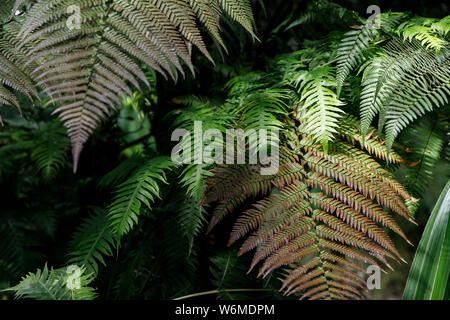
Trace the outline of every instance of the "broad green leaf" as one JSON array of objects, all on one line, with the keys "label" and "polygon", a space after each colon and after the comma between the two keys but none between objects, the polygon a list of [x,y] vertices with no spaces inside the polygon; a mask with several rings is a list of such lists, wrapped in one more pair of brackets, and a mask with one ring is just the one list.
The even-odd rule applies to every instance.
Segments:
[{"label": "broad green leaf", "polygon": [[450,179],[441,194],[432,212],[426,227],[415,256],[407,282],[404,292],[403,299],[412,300],[441,300],[449,298],[449,290],[447,289],[450,271]]}]

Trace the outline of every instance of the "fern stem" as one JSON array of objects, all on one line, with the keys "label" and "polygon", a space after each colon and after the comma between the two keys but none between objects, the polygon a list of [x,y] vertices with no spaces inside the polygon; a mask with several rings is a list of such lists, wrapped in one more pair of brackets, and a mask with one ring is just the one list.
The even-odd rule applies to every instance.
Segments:
[{"label": "fern stem", "polygon": [[215,294],[222,292],[264,292],[277,291],[273,289],[217,289],[215,290],[207,291],[188,295],[172,299],[173,300],[182,300],[206,295]]}]

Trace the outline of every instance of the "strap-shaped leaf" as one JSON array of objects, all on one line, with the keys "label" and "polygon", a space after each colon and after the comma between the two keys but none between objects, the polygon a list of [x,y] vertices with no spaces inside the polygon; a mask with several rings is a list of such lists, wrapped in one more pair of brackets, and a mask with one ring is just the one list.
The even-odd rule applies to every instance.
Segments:
[{"label": "strap-shaped leaf", "polygon": [[450,297],[449,283],[450,267],[450,181],[448,181],[432,211],[417,249],[404,292],[403,299],[414,300],[448,300]]}]

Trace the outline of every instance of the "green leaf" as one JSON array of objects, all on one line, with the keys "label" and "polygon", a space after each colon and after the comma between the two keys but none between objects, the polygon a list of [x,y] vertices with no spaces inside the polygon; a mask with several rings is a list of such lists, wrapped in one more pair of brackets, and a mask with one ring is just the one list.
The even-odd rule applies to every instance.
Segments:
[{"label": "green leaf", "polygon": [[[46,264],[42,270],[37,269],[36,273],[29,273],[27,276],[23,277],[21,282],[15,286],[1,291],[7,291],[14,290],[16,298],[27,298],[41,300],[91,300],[95,298],[94,289],[87,286],[92,280],[91,275],[84,275],[85,269],[74,266],[69,266],[68,268],[54,269],[48,269]],[[74,267],[72,270],[70,267]]]},{"label": "green leaf", "polygon": [[140,213],[142,205],[150,208],[150,203],[154,202],[154,198],[159,198],[160,191],[159,184],[166,183],[165,171],[171,169],[174,165],[170,158],[166,157],[158,157],[149,160],[131,177],[117,187],[116,195],[108,210],[108,216],[112,229],[117,235],[117,240],[130,231],[138,221],[138,216]]},{"label": "green leaf", "polygon": [[448,283],[450,272],[450,192],[450,179],[441,194],[432,212],[426,227],[415,256],[408,279],[404,292],[403,299],[410,300],[437,300],[448,299]]}]

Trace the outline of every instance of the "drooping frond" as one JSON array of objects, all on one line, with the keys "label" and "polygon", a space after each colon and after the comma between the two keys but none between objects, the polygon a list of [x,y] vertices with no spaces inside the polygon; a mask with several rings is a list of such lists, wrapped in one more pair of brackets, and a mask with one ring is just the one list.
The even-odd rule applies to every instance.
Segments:
[{"label": "drooping frond", "polygon": [[[17,42],[15,39],[16,33],[18,32],[19,24],[15,22],[12,22],[1,27],[2,29],[0,35],[0,107],[3,105],[8,105],[17,108],[21,113],[21,110],[18,99],[13,90],[16,90],[26,96],[31,100],[38,97],[37,92],[28,74],[23,70],[24,61],[23,52],[16,50],[15,46]],[[0,111],[0,124],[2,119],[1,116],[1,108]]]},{"label": "drooping frond", "polygon": [[245,0],[219,0],[219,3],[224,11],[234,20],[241,24],[252,36],[256,38],[256,36],[254,33],[254,20],[250,2]]},{"label": "drooping frond", "polygon": [[363,79],[360,110],[362,122],[361,128],[363,137],[367,135],[369,127],[375,116],[379,114],[379,131],[386,125],[386,143],[388,150],[399,133],[403,129],[416,118],[443,105],[448,101],[449,89],[449,56],[448,49],[443,49],[439,56],[426,49],[416,42],[403,42],[395,38],[386,45],[381,53],[370,62],[365,71]]},{"label": "drooping frond", "polygon": [[299,88],[301,107],[300,111],[303,123],[300,130],[307,135],[314,137],[318,142],[322,143],[323,148],[326,154],[328,151],[328,143],[334,139],[333,135],[337,132],[336,129],[343,112],[341,108],[344,104],[330,88],[334,88],[336,86],[333,73],[331,68],[319,67],[307,73]]},{"label": "drooping frond", "polygon": [[36,1],[27,14],[19,33],[22,48],[30,43],[34,44],[27,52],[27,64],[36,63],[32,73],[34,79],[44,92],[52,98],[51,102],[59,106],[55,111],[67,127],[73,146],[74,169],[76,171],[80,153],[84,144],[101,121],[107,117],[126,96],[132,95],[133,89],[140,89],[140,83],[150,85],[139,63],[144,63],[157,72],[176,79],[177,72],[184,73],[182,63],[186,64],[193,73],[193,65],[191,61],[191,46],[195,46],[205,55],[211,59],[197,25],[196,14],[200,15],[199,19],[219,42],[217,17],[223,10],[248,30],[253,33],[253,20],[248,0],[225,0],[216,5],[208,5],[209,15],[205,11],[205,1],[178,0],[127,1],[123,0],[113,1],[109,0],[71,1],[57,2],[52,0]]},{"label": "drooping frond", "polygon": [[154,199],[160,196],[160,189],[159,184],[166,183],[165,175],[167,170],[171,169],[174,165],[170,158],[164,157],[158,157],[146,161],[129,179],[117,186],[116,195],[113,200],[108,209],[108,218],[113,231],[116,235],[118,241],[125,234],[129,232],[133,227],[137,223],[141,208],[144,205],[150,208],[150,204],[156,200]]},{"label": "drooping frond", "polygon": [[447,57],[443,57],[434,66],[418,76],[412,77],[413,80],[408,83],[408,87],[402,87],[403,90],[396,94],[395,96],[386,107],[386,146],[389,150],[401,130],[418,117],[430,112],[435,108],[442,107],[448,103],[450,94],[450,53]]},{"label": "drooping frond", "polygon": [[[298,137],[300,141],[297,147],[282,149],[280,163],[282,168],[274,175],[268,177],[250,173],[250,166],[238,166],[218,167],[214,170],[215,175],[207,179],[205,202],[220,200],[211,221],[210,229],[249,197],[258,194],[260,199],[253,206],[238,216],[231,233],[230,244],[246,236],[238,254],[243,254],[252,250],[256,250],[250,269],[262,262],[259,274],[265,276],[277,269],[284,267],[286,273],[282,288],[286,294],[299,294],[300,298],[317,299],[362,299],[368,294],[365,278],[366,264],[378,266],[383,270],[392,268],[388,259],[396,261],[403,260],[385,229],[389,229],[408,242],[391,212],[413,221],[405,201],[415,201],[398,182],[353,139],[347,139],[339,127],[336,139],[328,154],[324,153],[312,137],[302,134]],[[346,118],[347,133],[359,131],[359,123]],[[300,168],[287,174],[285,167]]]},{"label": "drooping frond", "polygon": [[448,27],[448,17],[441,20],[435,19],[421,18],[417,18],[411,19],[401,24],[397,29],[398,33],[400,33],[404,39],[409,40],[415,39],[419,41],[427,49],[434,49],[435,51],[439,51],[446,46],[450,45],[446,40],[441,37],[440,34],[445,35],[449,30],[444,31],[446,26]]},{"label": "drooping frond", "polygon": [[17,285],[6,290],[14,290],[16,298],[27,298],[39,300],[90,300],[94,299],[96,295],[93,288],[88,286],[93,279],[90,275],[86,275],[84,268],[78,268],[68,269],[71,267],[58,269],[48,269],[46,264],[43,269],[44,270],[37,269],[36,273],[29,273],[27,276],[23,277],[21,282]]},{"label": "drooping frond", "polygon": [[362,60],[366,51],[369,47],[371,41],[376,33],[376,29],[371,27],[371,25],[368,20],[364,25],[360,26],[356,29],[347,32],[339,45],[337,53],[337,72],[336,76],[337,88],[337,95],[339,96],[346,79],[350,73]]},{"label": "drooping frond", "polygon": [[206,216],[206,211],[204,207],[198,204],[198,201],[192,198],[188,198],[181,205],[178,213],[178,217],[179,224],[183,234],[187,238],[189,245],[189,254],[190,254],[194,244],[194,240],[196,236],[200,233],[206,221],[205,214]]}]

